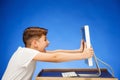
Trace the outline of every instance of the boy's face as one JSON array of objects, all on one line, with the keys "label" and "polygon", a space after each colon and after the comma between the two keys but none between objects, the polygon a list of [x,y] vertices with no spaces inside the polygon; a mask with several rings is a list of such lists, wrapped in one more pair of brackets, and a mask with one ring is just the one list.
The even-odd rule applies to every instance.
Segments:
[{"label": "boy's face", "polygon": [[49,45],[49,41],[48,41],[46,36],[44,35],[42,35],[41,38],[39,38],[36,42],[37,50],[41,51],[45,51],[45,48]]}]

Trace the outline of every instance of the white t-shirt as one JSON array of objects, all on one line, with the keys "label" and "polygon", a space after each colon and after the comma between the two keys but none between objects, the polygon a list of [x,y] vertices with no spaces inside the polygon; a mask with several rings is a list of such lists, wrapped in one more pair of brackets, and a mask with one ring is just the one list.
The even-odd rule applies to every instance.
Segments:
[{"label": "white t-shirt", "polygon": [[34,57],[39,53],[41,52],[38,51],[33,49],[27,48],[25,48],[19,47],[16,51],[11,58],[9,62],[6,70],[2,78],[2,80],[31,80],[32,78],[32,76],[36,66],[36,61],[33,60]]}]

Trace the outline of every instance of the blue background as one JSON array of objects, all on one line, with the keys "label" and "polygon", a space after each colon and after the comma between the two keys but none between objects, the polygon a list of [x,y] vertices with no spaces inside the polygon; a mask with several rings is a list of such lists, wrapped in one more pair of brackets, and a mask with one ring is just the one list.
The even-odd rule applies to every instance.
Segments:
[{"label": "blue background", "polygon": [[[0,0],[0,78],[1,78],[7,65],[9,60],[13,53],[18,47],[19,46],[24,46],[23,42],[22,41],[22,34],[24,29],[29,26],[38,26],[46,28],[49,30],[48,34],[48,38],[50,42],[50,44],[48,48],[47,47],[48,50],[61,49],[77,49],[80,47],[80,43],[81,37],[80,28],[87,24],[88,25],[90,26],[91,42],[97,57],[101,59],[111,65],[115,73],[115,77],[120,78],[120,64],[119,59],[120,53],[119,48],[120,42],[119,34],[120,34],[119,30],[120,22],[120,0]],[[40,70],[46,68],[90,68],[92,67],[88,67],[88,65],[84,63],[84,60],[77,60],[79,61],[75,61],[60,63],[56,63],[38,62],[37,65],[33,78],[34,79]],[[100,63],[99,63],[101,68],[107,68],[107,67]],[[95,67],[94,65],[93,68]]]}]

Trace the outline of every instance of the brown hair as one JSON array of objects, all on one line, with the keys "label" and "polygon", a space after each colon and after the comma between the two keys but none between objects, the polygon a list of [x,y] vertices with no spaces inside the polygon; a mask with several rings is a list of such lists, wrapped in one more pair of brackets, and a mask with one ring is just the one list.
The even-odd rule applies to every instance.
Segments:
[{"label": "brown hair", "polygon": [[34,39],[38,39],[43,35],[47,35],[48,30],[44,28],[38,27],[36,27],[32,26],[34,27],[29,27],[24,30],[23,37],[23,41],[25,45],[26,46],[31,44],[31,42],[29,42],[31,39],[36,38]]}]

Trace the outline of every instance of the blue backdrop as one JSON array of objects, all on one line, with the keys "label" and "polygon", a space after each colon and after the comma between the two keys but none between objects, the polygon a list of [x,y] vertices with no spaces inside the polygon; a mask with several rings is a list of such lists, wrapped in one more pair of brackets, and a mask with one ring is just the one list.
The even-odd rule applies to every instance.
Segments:
[{"label": "blue backdrop", "polygon": [[[119,30],[120,22],[120,0],[0,0],[0,78],[1,78],[7,65],[9,60],[13,53],[18,47],[19,46],[24,46],[23,42],[22,41],[22,34],[24,29],[29,26],[38,26],[47,28],[49,30],[48,34],[48,38],[50,42],[50,44],[48,48],[47,47],[48,50],[61,49],[78,49],[80,45],[81,36],[80,29],[82,27],[87,23],[90,27],[92,45],[97,56],[98,57],[104,61],[111,65],[115,73],[115,77],[120,78],[120,64],[119,59],[120,53],[119,48],[120,42],[119,34],[120,34]],[[38,62],[37,65],[33,78],[34,79],[40,70],[44,68],[90,68],[84,63],[84,59],[80,61],[75,61],[60,63],[56,63]],[[101,68],[103,67],[108,68],[103,65],[103,64],[99,63]]]}]

